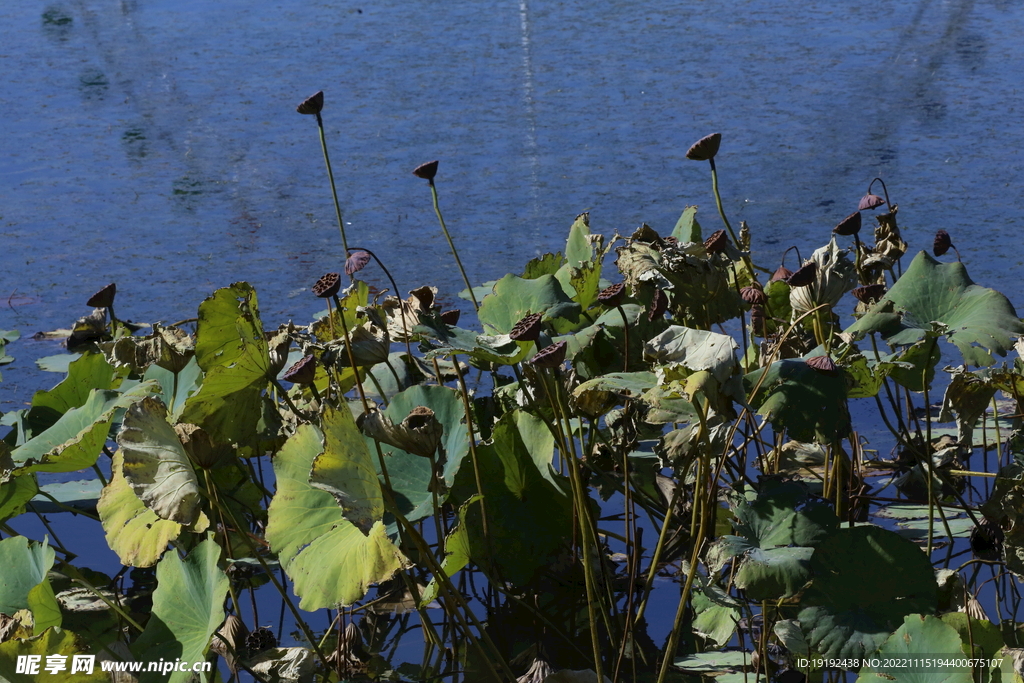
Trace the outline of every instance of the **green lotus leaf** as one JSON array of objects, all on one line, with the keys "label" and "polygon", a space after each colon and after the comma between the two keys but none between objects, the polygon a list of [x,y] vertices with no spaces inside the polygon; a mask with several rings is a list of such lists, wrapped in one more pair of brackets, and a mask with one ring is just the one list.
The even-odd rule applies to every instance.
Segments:
[{"label": "green lotus leaf", "polygon": [[[446,577],[450,578],[470,563],[471,550],[468,530],[465,520],[470,505],[482,499],[481,495],[475,495],[460,506],[458,514],[459,520],[456,526],[450,531],[445,540],[445,556],[441,564],[441,568]],[[439,584],[436,577],[432,577],[430,582],[421,594],[420,605],[425,607],[436,599],[439,591]]]},{"label": "green lotus leaf", "polygon": [[[525,279],[535,279],[543,275],[554,275],[566,262],[565,257],[560,253],[548,253],[530,260],[525,267],[521,277]],[[483,292],[482,296],[492,293],[494,285],[497,281],[492,281],[487,289]]]},{"label": "green lotus leaf", "polygon": [[[114,453],[112,461],[112,476],[102,492],[97,508],[108,546],[117,554],[122,564],[137,567],[147,567],[156,564],[169,542],[177,538],[183,529],[182,525],[159,517],[141,501],[125,478],[122,470],[124,454],[119,450]],[[208,524],[205,515],[201,515],[194,530],[203,531],[203,519]]]},{"label": "green lotus leaf", "polygon": [[703,242],[701,227],[696,219],[697,206],[687,206],[676,223],[671,234],[680,243]]},{"label": "green lotus leaf", "polygon": [[735,633],[737,624],[741,616],[742,603],[731,596],[705,577],[698,574],[697,578],[699,585],[695,585],[692,594],[692,603],[695,614],[693,625],[694,632],[709,640],[715,647],[723,647],[729,643]]},{"label": "green lotus leaf", "polygon": [[926,554],[912,542],[892,532],[873,525],[853,528],[842,528],[834,532],[815,549],[810,561],[814,579],[800,599],[802,608],[797,617],[810,646],[827,658],[863,657],[875,652],[908,614],[929,614],[935,610],[937,603],[937,587],[931,564]]},{"label": "green lotus leaf", "polygon": [[509,274],[502,278],[495,284],[493,293],[485,297],[480,306],[478,316],[487,334],[496,335],[508,334],[516,323],[528,314],[537,313],[543,314],[556,305],[573,303],[554,276],[544,275],[535,279],[525,279]]},{"label": "green lotus leaf", "polygon": [[944,335],[959,348],[967,364],[983,367],[994,364],[994,353],[1004,356],[1013,346],[1014,338],[1024,334],[1024,327],[1009,300],[999,292],[974,284],[962,263],[941,263],[922,250],[914,259],[910,266],[888,292],[858,321],[847,329],[846,333],[864,333],[879,332],[893,345],[907,345],[923,340],[935,322],[941,324]]},{"label": "green lotus leaf", "polygon": [[[640,396],[658,383],[655,373],[644,371],[627,373],[612,373],[589,380],[579,385],[573,392],[577,400],[588,403],[601,402],[607,401],[611,395],[628,398]],[[611,405],[621,402],[616,400]]]},{"label": "green lotus leaf", "polygon": [[[449,387],[416,385],[396,395],[382,414],[395,422],[402,422],[412,410],[420,406],[430,408],[443,429],[441,442],[444,458],[438,462],[446,488],[452,485],[456,474],[469,450],[468,432],[465,423],[465,408],[459,393]],[[433,515],[433,495],[430,490],[431,475],[429,459],[408,452],[397,447],[381,443],[395,500],[400,512],[411,522]],[[371,452],[376,452],[373,443],[367,436],[367,445]],[[379,474],[379,463],[374,464]]]},{"label": "green lotus leaf", "polygon": [[[11,683],[37,683],[43,679],[48,683],[109,683],[111,674],[103,672],[99,665],[95,666],[92,675],[81,672],[71,673],[73,656],[90,653],[90,648],[83,638],[68,630],[57,628],[50,628],[39,635],[28,639],[17,638],[0,644],[0,680]],[[18,657],[32,655],[41,657],[38,674],[17,673]],[[59,655],[66,657],[66,668],[56,673],[45,672],[46,656]]]},{"label": "green lotus leaf", "polygon": [[330,407],[323,413],[321,422],[324,436],[323,452],[315,458],[309,480],[310,485],[331,494],[342,508],[345,518],[366,533],[382,518],[384,510],[383,497],[375,468],[369,452],[350,411],[346,406],[339,410]]},{"label": "green lotus leaf", "polygon": [[68,376],[51,390],[35,392],[32,401],[32,407],[26,415],[26,421],[32,425],[33,433],[38,433],[53,425],[61,416],[69,410],[83,406],[90,396],[90,391],[94,389],[103,390],[114,389],[115,370],[101,353],[89,353],[79,357],[68,365]]},{"label": "green lotus leaf", "polygon": [[601,276],[601,263],[597,261],[585,261],[578,267],[571,267],[567,263],[554,275],[564,290],[584,311],[597,302],[597,296],[600,290]]},{"label": "green lotus leaf", "polygon": [[161,399],[167,407],[171,420],[177,421],[186,404],[186,400],[197,391],[202,383],[203,374],[194,355],[188,363],[176,373],[155,364],[150,365],[143,376],[143,380],[156,380],[162,388]]},{"label": "green lotus leaf", "polygon": [[267,381],[271,366],[268,346],[259,316],[256,292],[248,283],[240,282],[216,291],[200,305],[195,351],[197,362],[205,374],[200,390],[187,399],[179,420],[201,426],[218,442],[245,445],[256,435],[261,412],[261,393]]},{"label": "green lotus leaf", "polygon": [[970,683],[974,681],[971,666],[920,666],[914,667],[898,666],[884,666],[885,662],[919,658],[933,658],[964,659],[960,637],[957,630],[940,619],[931,615],[911,614],[904,617],[903,623],[881,646],[876,657],[882,666],[861,668],[857,683],[876,683],[882,681],[895,681],[899,683]]},{"label": "green lotus leaf", "polygon": [[48,578],[31,589],[27,597],[27,604],[33,615],[33,635],[38,635],[50,627],[60,627],[62,623],[62,614],[53,589]]},{"label": "green lotus leaf", "polygon": [[293,582],[294,592],[301,597],[300,608],[313,611],[326,607],[351,604],[363,598],[371,585],[388,579],[408,562],[399,549],[391,542],[381,521],[374,522],[366,535],[348,520],[332,495],[308,484],[314,460],[324,451],[323,434],[315,426],[306,424],[299,427],[274,458],[277,490],[270,504],[266,537]]},{"label": "green lotus leaf", "polygon": [[192,524],[198,516],[200,502],[198,478],[186,452],[174,429],[167,420],[167,409],[159,399],[145,398],[129,408],[125,414],[117,440],[123,454],[123,474],[139,498],[162,519],[173,521],[186,526]]},{"label": "green lotus leaf", "polygon": [[[455,500],[466,501],[480,492],[484,497],[480,504],[470,508],[464,521],[469,531],[471,557],[475,562],[516,585],[526,584],[562,548],[566,538],[571,537],[573,513],[567,480],[550,472],[554,441],[548,441],[549,446],[537,448],[537,440],[547,441],[540,435],[540,422],[518,422],[516,411],[504,415],[494,427],[491,442],[476,447],[481,490],[478,490],[474,468],[464,467],[456,475],[452,493]],[[482,514],[487,514],[489,539],[484,535]],[[521,429],[527,430],[531,446],[521,433]]]},{"label": "green lotus leaf", "polygon": [[644,347],[644,358],[662,365],[679,363],[691,371],[710,371],[720,383],[725,383],[738,367],[734,353],[738,345],[730,336],[712,332],[673,325],[647,342]]},{"label": "green lotus leaf", "polygon": [[[131,646],[138,661],[175,660],[190,662],[202,661],[205,657],[211,636],[224,621],[223,605],[228,591],[229,579],[218,565],[222,549],[212,538],[208,538],[195,547],[183,561],[176,552],[167,553],[156,567],[157,588],[153,594],[152,613],[144,631]],[[192,672],[173,671],[169,678],[158,672],[143,673],[139,683],[154,681],[181,683],[191,680]]]},{"label": "green lotus leaf", "polygon": [[48,544],[33,542],[22,536],[16,536],[0,540],[0,567],[4,567],[0,581],[0,613],[12,615],[19,610],[30,608],[29,596],[31,591],[47,579],[47,574],[52,566],[55,558],[55,551]]},{"label": "green lotus leaf", "polygon": [[54,425],[13,451],[11,455],[17,467],[15,474],[20,475],[30,472],[71,472],[89,467],[94,464],[106,441],[109,430],[117,412],[127,407],[160,389],[156,382],[143,382],[122,393],[110,390],[92,390],[87,400],[82,406],[68,410]]},{"label": "green lotus leaf", "polygon": [[464,354],[483,362],[505,365],[512,365],[520,362],[526,358],[533,347],[532,343],[514,341],[507,334],[491,335],[480,335],[473,331],[448,325],[443,329],[421,325],[413,327],[413,332],[421,334],[437,341],[441,346],[427,353],[426,359],[447,357]]},{"label": "green lotus leaf", "polygon": [[[15,476],[0,484],[0,524],[23,513],[27,504],[38,492],[38,486],[34,474]],[[4,479],[4,472],[0,467],[0,482]]]},{"label": "green lotus leaf", "polygon": [[[339,311],[332,307],[330,317],[326,309],[317,314],[317,320],[309,327],[318,340],[325,341],[338,337],[343,334],[342,315],[346,324],[350,330],[363,322],[358,319],[358,308],[367,306],[369,299],[369,285],[363,281],[355,280],[352,285],[341,292],[339,296],[343,310]],[[392,338],[398,338],[402,336],[402,328],[400,322],[397,329],[399,333],[391,332]],[[410,327],[414,326],[416,318],[411,317],[408,323]]]},{"label": "green lotus leaf", "polygon": [[565,250],[566,263],[572,267],[579,267],[582,263],[590,261],[594,258],[595,250],[590,238],[589,213],[582,213],[577,216],[570,228]]},{"label": "green lotus leaf", "polygon": [[841,373],[830,375],[816,370],[803,361],[790,359],[775,362],[769,368],[758,370],[745,376],[744,381],[748,391],[752,390],[765,371],[767,376],[756,394],[751,396],[749,402],[770,421],[776,432],[787,430],[789,437],[798,441],[828,443],[847,434],[850,428],[850,418],[846,403],[846,381]]},{"label": "green lotus leaf", "polygon": [[[1001,661],[999,667],[979,667],[981,674],[979,683],[989,683],[989,681],[1013,681],[1013,657],[1000,657],[1000,652],[1005,644],[1004,639],[999,626],[986,620],[974,618],[963,612],[949,612],[939,616],[943,622],[957,631],[961,641],[961,649],[967,657]],[[1000,672],[1000,676],[995,676],[996,671]]]},{"label": "green lotus leaf", "polygon": [[720,674],[734,672],[743,672],[746,667],[750,665],[750,654],[742,651],[724,651],[720,652],[706,652],[694,654],[675,659],[672,665],[686,672],[710,674]]}]

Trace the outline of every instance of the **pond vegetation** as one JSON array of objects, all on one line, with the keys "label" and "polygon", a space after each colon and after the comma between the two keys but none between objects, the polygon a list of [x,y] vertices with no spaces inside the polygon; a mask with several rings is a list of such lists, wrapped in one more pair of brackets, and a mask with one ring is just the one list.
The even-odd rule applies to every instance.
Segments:
[{"label": "pond vegetation", "polygon": [[[716,681],[885,680],[1010,681],[1020,640],[1018,582],[1024,567],[1023,361],[1007,359],[1024,327],[1006,296],[973,283],[942,230],[931,249],[910,256],[884,183],[872,182],[856,211],[823,232],[829,241],[790,269],[754,264],[748,225],[731,226],[718,191],[718,134],[697,141],[686,156],[710,167],[717,213],[723,229],[706,231],[689,205],[669,232],[642,225],[627,236],[595,234],[585,213],[572,221],[563,253],[541,255],[503,278],[462,292],[478,313],[472,327],[459,327],[459,312],[440,309],[437,288],[422,284],[405,297],[377,255],[349,245],[335,198],[346,262],[312,286],[311,323],[263,321],[254,287],[240,281],[212,292],[193,320],[139,327],[116,316],[114,284],[87,299],[94,310],[70,330],[68,355],[41,361],[67,373],[54,388],[36,393],[29,408],[4,414],[0,460],[0,679],[33,680],[16,671],[17,656],[91,653],[110,660],[223,659],[225,676],[272,680],[543,681]],[[78,564],[63,542],[60,512],[92,518],[125,568],[114,577]],[[876,665],[851,673],[806,663],[820,657],[851,661],[876,654],[886,657],[975,657],[984,664],[918,670]],[[294,617],[299,645],[280,647],[265,610],[269,593]],[[441,215],[433,161],[414,170],[431,188],[433,207],[467,285],[471,282]],[[37,515],[50,533],[30,540],[10,527],[21,515]],[[329,171],[320,93],[298,107],[317,118]],[[652,623],[652,603],[669,601],[670,623]],[[81,471],[91,479],[48,484],[48,476]],[[13,360],[3,350],[18,334],[0,331],[0,364]],[[884,443],[867,441],[864,430],[884,433]],[[99,671],[67,680],[107,680]],[[938,369],[943,347],[952,366]]]}]

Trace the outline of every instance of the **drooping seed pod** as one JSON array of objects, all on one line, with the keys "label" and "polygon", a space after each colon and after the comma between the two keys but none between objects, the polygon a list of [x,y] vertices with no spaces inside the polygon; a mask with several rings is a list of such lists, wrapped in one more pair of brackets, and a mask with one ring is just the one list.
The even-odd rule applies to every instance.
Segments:
[{"label": "drooping seed pod", "polygon": [[750,312],[750,317],[752,329],[756,335],[764,335],[765,331],[766,315],[764,309],[761,305],[752,305]]},{"label": "drooping seed pod", "polygon": [[668,307],[668,295],[661,289],[656,289],[651,305],[648,311],[648,321],[651,322],[662,318],[666,312]]},{"label": "drooping seed pod", "polygon": [[728,239],[724,230],[718,230],[703,242],[706,252],[710,255],[721,252],[725,249],[728,243]]},{"label": "drooping seed pod", "polygon": [[949,234],[944,230],[938,230],[935,235],[933,243],[933,252],[936,257],[946,254],[953,245],[952,244]]},{"label": "drooping seed pod", "polygon": [[339,292],[341,283],[340,274],[333,272],[324,275],[312,286],[312,291],[318,298],[328,298],[334,296]]},{"label": "drooping seed pod", "polygon": [[107,308],[112,306],[116,293],[116,283],[110,283],[91,296],[86,303],[89,306],[96,308]]},{"label": "drooping seed pod", "polygon": [[686,154],[687,159],[701,161],[714,159],[719,149],[722,137],[720,133],[714,133],[699,140],[690,147]]},{"label": "drooping seed pod", "polygon": [[541,314],[531,314],[526,316],[516,323],[509,334],[510,338],[515,341],[519,341],[528,342],[537,340],[541,331]]},{"label": "drooping seed pod", "polygon": [[321,113],[324,103],[324,96],[323,91],[319,91],[306,99],[297,106],[297,112],[306,115],[315,115]]},{"label": "drooping seed pod", "polygon": [[884,296],[887,287],[883,284],[872,284],[857,287],[850,291],[861,303],[869,304],[880,299]]},{"label": "drooping seed pod", "polygon": [[367,252],[362,250],[358,250],[351,253],[346,260],[344,268],[346,275],[351,276],[365,267],[371,261],[371,255]]},{"label": "drooping seed pod", "polygon": [[790,270],[783,265],[780,265],[778,269],[775,271],[770,279],[770,282],[780,281],[787,281],[794,274]]},{"label": "drooping seed pod", "polygon": [[871,210],[885,203],[885,200],[880,196],[869,193],[862,197],[858,206],[858,211]]},{"label": "drooping seed pod", "polygon": [[816,356],[806,360],[807,365],[815,370],[824,374],[831,375],[837,374],[838,370],[837,366],[831,358],[827,356]]},{"label": "drooping seed pod", "polygon": [[413,170],[413,174],[428,181],[432,181],[436,175],[439,162],[437,159],[420,165]]},{"label": "drooping seed pod", "polygon": [[740,297],[747,303],[753,305],[763,305],[768,301],[768,297],[760,287],[755,285],[751,285],[740,289]]},{"label": "drooping seed pod", "polygon": [[860,211],[859,210],[845,218],[837,225],[833,229],[833,233],[844,236],[850,236],[858,234],[861,231],[862,219]]},{"label": "drooping seed pod", "polygon": [[461,311],[457,309],[452,309],[450,310],[444,311],[439,315],[444,325],[453,326],[457,325],[461,315]]},{"label": "drooping seed pod", "polygon": [[625,295],[625,283],[617,283],[604,289],[599,293],[597,298],[599,302],[607,306],[612,307],[620,305]]},{"label": "drooping seed pod", "polygon": [[810,285],[814,282],[817,274],[817,263],[812,260],[805,264],[790,276],[786,281],[791,287],[801,287]]},{"label": "drooping seed pod", "polygon": [[552,344],[537,352],[529,362],[536,367],[541,368],[556,368],[560,366],[565,359],[567,348],[567,343],[563,341],[556,344]]},{"label": "drooping seed pod", "polygon": [[297,384],[312,384],[315,378],[316,370],[316,358],[312,355],[306,355],[292,366],[283,374],[282,378],[290,382]]}]

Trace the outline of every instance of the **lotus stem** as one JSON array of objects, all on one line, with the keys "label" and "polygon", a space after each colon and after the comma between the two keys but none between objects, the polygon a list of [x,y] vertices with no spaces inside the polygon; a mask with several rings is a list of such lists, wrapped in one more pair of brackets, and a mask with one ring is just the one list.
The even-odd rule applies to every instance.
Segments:
[{"label": "lotus stem", "polygon": [[344,310],[336,293],[332,297],[337,307],[343,330],[345,346],[351,367],[354,373],[356,385],[365,413],[370,413],[369,403],[366,398],[365,393],[354,356],[351,343],[351,338],[346,319],[345,321]]},{"label": "lotus stem", "polygon": [[332,195],[336,212],[336,217],[338,224],[343,248],[348,255],[348,247],[346,235],[344,227],[342,211],[339,202],[334,179],[333,172],[329,157],[322,118],[320,112],[316,112],[316,119],[318,127],[320,140],[331,187]]},{"label": "lotus stem", "polygon": [[464,268],[453,241],[447,228],[439,206],[437,189],[433,179],[428,180],[431,193],[434,210],[440,224],[442,231],[445,236],[470,295],[474,308],[478,312],[479,306],[472,286]]},{"label": "lotus stem", "polygon": [[378,264],[391,284],[396,296],[399,300],[399,311],[405,336],[405,343],[410,362],[412,362],[413,356],[409,339],[409,331],[404,308],[401,304],[401,296],[397,285],[390,272],[378,256],[371,250],[359,247],[354,247],[348,251],[366,251]]},{"label": "lotus stem", "polygon": [[627,317],[621,304],[616,304],[617,309],[623,322],[624,340],[623,357],[623,372],[628,372],[629,358],[629,324]]},{"label": "lotus stem", "polygon": [[729,232],[730,236],[737,248],[741,248],[741,244],[725,214],[718,186],[717,171],[713,156],[709,161],[711,172],[713,193],[715,198],[716,204],[719,214],[722,219],[724,224]]}]

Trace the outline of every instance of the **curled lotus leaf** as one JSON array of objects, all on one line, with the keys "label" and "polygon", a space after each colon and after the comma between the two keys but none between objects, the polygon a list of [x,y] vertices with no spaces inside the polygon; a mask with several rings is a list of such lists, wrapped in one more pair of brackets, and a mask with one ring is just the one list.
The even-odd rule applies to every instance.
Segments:
[{"label": "curled lotus leaf", "polygon": [[361,416],[358,422],[363,433],[379,441],[413,454],[428,457],[435,455],[441,442],[443,427],[431,409],[425,406],[417,406],[397,426],[386,414],[375,410]]},{"label": "curled lotus leaf", "polygon": [[858,283],[855,265],[848,259],[846,250],[839,248],[834,235],[828,245],[820,248],[812,254],[811,261],[816,264],[816,276],[809,286],[792,287],[790,291],[790,303],[793,316],[798,316],[818,306],[825,304],[835,306],[846,292],[852,290]]},{"label": "curled lotus leaf", "polygon": [[644,355],[646,359],[662,365],[679,364],[693,372],[708,371],[721,383],[727,381],[738,367],[733,353],[739,346],[730,336],[713,332],[674,325],[650,340],[644,345]]},{"label": "curled lotus leaf", "polygon": [[372,366],[387,360],[390,352],[390,336],[387,329],[376,324],[372,320],[350,330],[352,359],[350,359],[343,340],[329,343],[327,347],[337,353],[337,361],[342,367],[350,365],[353,360],[358,367]]}]

